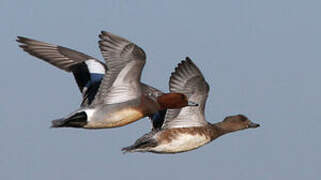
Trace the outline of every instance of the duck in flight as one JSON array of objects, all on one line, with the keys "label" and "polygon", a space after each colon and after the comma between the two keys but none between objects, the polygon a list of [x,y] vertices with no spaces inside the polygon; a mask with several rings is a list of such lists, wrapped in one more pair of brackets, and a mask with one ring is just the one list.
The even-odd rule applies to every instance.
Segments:
[{"label": "duck in flight", "polygon": [[191,59],[188,57],[178,65],[170,78],[170,92],[177,92],[186,94],[189,100],[199,104],[199,107],[186,107],[179,109],[171,109],[163,110],[159,116],[156,116],[152,119],[153,127],[151,131],[140,138],[132,145],[122,149],[123,152],[143,152],[166,153],[176,153],[188,151],[198,148],[208,143],[225,134],[250,128],[256,128],[260,125],[250,121],[246,116],[240,115],[228,116],[221,122],[215,123],[213,124],[206,121],[204,113],[206,101],[208,96],[209,86],[198,67],[193,63]]},{"label": "duck in flight", "polygon": [[196,106],[198,105],[187,100],[187,96],[182,93],[164,93],[159,90],[141,82],[140,83],[141,73],[145,63],[146,56],[144,51],[140,47],[124,38],[120,37],[109,32],[102,31],[99,37],[99,47],[105,60],[105,64],[95,58],[74,50],[68,48],[18,36],[17,42],[21,43],[20,47],[31,55],[39,58],[67,72],[72,72],[83,98],[80,108],[63,118],[52,121],[52,127],[68,127],[93,129],[119,127],[136,121],[147,116],[157,116],[158,112],[164,109],[179,108],[187,106]]}]

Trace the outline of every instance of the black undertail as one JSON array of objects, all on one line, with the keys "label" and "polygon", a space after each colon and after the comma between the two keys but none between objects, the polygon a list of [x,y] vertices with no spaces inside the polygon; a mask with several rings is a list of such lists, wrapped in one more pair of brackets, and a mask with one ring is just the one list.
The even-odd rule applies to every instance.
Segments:
[{"label": "black undertail", "polygon": [[87,114],[84,112],[79,112],[66,119],[60,119],[54,120],[53,119],[51,128],[67,127],[71,127],[80,128],[86,125],[87,123]]}]

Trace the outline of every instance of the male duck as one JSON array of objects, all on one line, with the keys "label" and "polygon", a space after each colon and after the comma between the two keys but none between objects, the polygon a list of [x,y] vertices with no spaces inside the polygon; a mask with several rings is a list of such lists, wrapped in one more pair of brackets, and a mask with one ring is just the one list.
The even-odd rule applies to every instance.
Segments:
[{"label": "male duck", "polygon": [[188,103],[187,98],[183,93],[171,93],[165,94],[158,90],[145,84],[140,82],[141,72],[145,63],[146,56],[143,50],[132,42],[108,32],[102,31],[100,35],[99,46],[106,63],[105,64],[94,58],[80,52],[67,48],[38,41],[23,37],[18,36],[17,42],[23,43],[19,46],[30,54],[43,60],[59,68],[68,72],[72,72],[83,96],[83,100],[80,108],[64,118],[52,121],[52,127],[65,127],[88,128],[94,129],[101,128],[108,128],[122,126],[140,119],[146,116],[152,116],[155,112],[156,116],[158,111],[167,108],[178,108],[190,105],[195,106],[193,102]]},{"label": "male duck", "polygon": [[232,132],[249,128],[254,128],[259,127],[259,124],[253,123],[245,115],[238,115],[226,117],[222,122],[211,124],[205,120],[204,111],[206,100],[208,95],[209,87],[208,83],[205,80],[201,72],[193,62],[187,57],[186,60],[181,62],[172,74],[170,78],[170,92],[176,92],[185,93],[191,101],[198,103],[199,107],[186,107],[179,109],[170,109],[160,117],[154,119],[152,131],[139,138],[133,145],[126,147],[121,150],[124,152],[143,152],[166,153],[175,153],[189,151],[200,147],[225,134]]}]

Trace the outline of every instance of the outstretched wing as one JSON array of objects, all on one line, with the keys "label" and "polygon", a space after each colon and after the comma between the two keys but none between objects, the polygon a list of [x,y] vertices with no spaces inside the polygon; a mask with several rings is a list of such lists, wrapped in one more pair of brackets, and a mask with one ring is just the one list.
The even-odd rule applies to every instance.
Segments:
[{"label": "outstretched wing", "polygon": [[198,68],[192,61],[188,56],[187,58],[180,63],[178,65],[175,69],[170,78],[169,84],[170,88],[170,92],[174,92],[183,93],[188,96],[188,100],[199,104],[199,107],[189,107],[189,106],[179,109],[168,109],[165,118],[162,128],[176,128],[187,127],[202,126],[207,124],[207,121],[205,120],[204,111],[207,98],[209,90],[209,85],[205,80],[201,72]]},{"label": "outstretched wing", "polygon": [[[43,42],[24,37],[18,36],[17,38],[17,42],[21,43],[20,46],[22,49],[31,55],[39,58],[44,61],[53,65],[67,72],[72,72],[74,76],[80,90],[83,94],[83,105],[90,103],[92,98],[88,98],[96,95],[93,92],[97,91],[98,87],[97,87],[106,71],[106,67],[103,63],[96,59],[92,57],[77,51],[64,47]],[[90,88],[90,94],[86,90]],[[96,84],[93,87],[92,84]]]},{"label": "outstretched wing", "polygon": [[143,50],[139,47],[133,43],[123,38],[108,32],[102,31],[100,35],[99,47],[107,65],[108,69],[104,77],[94,101],[93,104],[97,104],[101,103],[110,104],[119,103],[131,100],[136,98],[142,94],[140,83],[141,72],[145,63],[146,56]]},{"label": "outstretched wing", "polygon": [[164,94],[163,92],[159,90],[144,83],[141,83],[142,88],[143,92],[143,93],[145,96],[149,96],[151,98],[155,99],[155,100],[160,96]]}]

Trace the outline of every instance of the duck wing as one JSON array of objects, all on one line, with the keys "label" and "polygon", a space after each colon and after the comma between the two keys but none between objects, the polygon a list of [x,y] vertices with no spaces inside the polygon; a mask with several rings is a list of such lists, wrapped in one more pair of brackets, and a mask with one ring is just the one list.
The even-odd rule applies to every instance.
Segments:
[{"label": "duck wing", "polygon": [[[17,42],[21,43],[19,46],[25,51],[31,55],[36,57],[61,69],[67,72],[72,72],[79,88],[83,95],[83,101],[82,106],[86,106],[91,102],[97,91],[101,80],[106,72],[106,68],[105,64],[94,58],[90,56],[85,54],[62,46],[51,44],[28,38],[20,36],[17,37]],[[90,89],[90,91],[86,90]]]},{"label": "duck wing", "polygon": [[93,102],[93,105],[102,103],[107,104],[111,104],[125,102],[136,98],[142,94],[142,90],[140,82],[141,74],[142,70],[144,66],[146,57],[144,51],[139,47],[133,43],[121,37],[115,35],[109,32],[102,31],[100,35],[99,47],[107,65],[108,69],[102,81],[97,94]]},{"label": "duck wing", "polygon": [[163,92],[159,90],[144,83],[141,83],[142,88],[143,92],[144,95],[147,96],[148,96],[156,100],[158,97],[164,94]]},{"label": "duck wing", "polygon": [[169,83],[170,88],[170,92],[174,92],[183,93],[188,97],[188,100],[199,104],[200,105],[196,107],[192,107],[188,106],[180,109],[169,109],[167,110],[162,128],[177,128],[188,127],[203,126],[209,123],[205,120],[204,111],[206,102],[208,95],[209,90],[209,86],[198,67],[193,63],[191,59],[187,57],[186,59],[179,63],[175,70],[171,75]]}]

